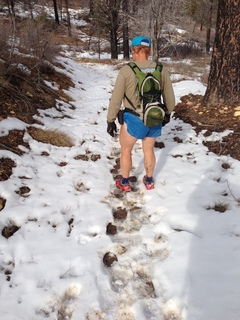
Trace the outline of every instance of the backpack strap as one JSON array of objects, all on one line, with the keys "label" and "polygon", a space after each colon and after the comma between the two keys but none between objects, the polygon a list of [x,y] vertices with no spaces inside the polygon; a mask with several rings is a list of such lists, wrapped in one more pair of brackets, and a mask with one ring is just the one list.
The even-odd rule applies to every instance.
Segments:
[{"label": "backpack strap", "polygon": [[133,104],[131,100],[125,95],[127,94],[124,94],[124,96],[130,105],[136,110],[136,108]]},{"label": "backpack strap", "polygon": [[[163,67],[164,66],[160,63],[157,63],[157,64],[153,73],[152,72],[153,76],[155,76],[158,80],[158,82],[159,80],[161,84],[161,74]],[[156,76],[159,75],[159,78]],[[155,73],[157,72],[158,74]]]},{"label": "backpack strap", "polygon": [[[142,72],[140,68],[136,65],[137,64],[133,62],[129,62],[128,64],[136,75],[138,71],[139,73],[139,71]],[[159,61],[156,65],[155,70],[153,71],[157,71],[161,73],[163,68],[162,62],[161,64]]]},{"label": "backpack strap", "polygon": [[[136,72],[141,72],[140,68],[133,62],[129,62],[128,65],[133,71],[136,75],[138,73]],[[129,104],[136,110],[136,108],[133,104],[131,100],[125,95],[124,95]]]},{"label": "backpack strap", "polygon": [[[155,69],[152,73],[152,74],[157,80],[161,82],[161,74],[163,67],[162,63],[158,62],[156,65]],[[136,65],[137,64],[133,62],[129,62],[128,64],[135,74],[137,75],[137,73],[142,73],[142,70]],[[159,72],[159,76],[158,78],[158,74]]]},{"label": "backpack strap", "polygon": [[128,64],[136,75],[137,73],[138,72],[142,72],[140,68],[136,65],[137,64],[133,62],[129,62]]},{"label": "backpack strap", "polygon": [[159,71],[161,74],[163,67],[162,63],[158,62],[156,66],[155,70]]}]

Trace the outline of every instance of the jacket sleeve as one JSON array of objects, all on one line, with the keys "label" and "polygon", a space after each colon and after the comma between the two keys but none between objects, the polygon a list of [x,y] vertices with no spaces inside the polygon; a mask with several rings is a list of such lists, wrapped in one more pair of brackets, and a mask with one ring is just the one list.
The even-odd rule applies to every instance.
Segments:
[{"label": "jacket sleeve", "polygon": [[169,73],[165,67],[163,67],[162,74],[162,91],[163,101],[167,108],[169,113],[170,114],[173,110],[175,106],[175,98],[172,84]]},{"label": "jacket sleeve", "polygon": [[112,122],[115,121],[118,112],[122,104],[123,99],[124,97],[126,81],[124,74],[121,70],[120,70],[118,74],[114,88],[112,94],[109,105],[108,110],[107,116],[107,120],[108,122]]}]

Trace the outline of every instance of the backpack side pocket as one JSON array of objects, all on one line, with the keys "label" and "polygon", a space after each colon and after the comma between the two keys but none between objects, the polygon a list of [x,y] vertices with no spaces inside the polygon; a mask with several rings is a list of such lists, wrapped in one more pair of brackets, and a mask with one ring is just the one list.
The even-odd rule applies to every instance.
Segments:
[{"label": "backpack side pocket", "polygon": [[165,116],[165,111],[160,103],[154,102],[156,103],[149,103],[146,107],[144,113],[144,123],[147,127],[151,127],[156,126],[162,124]]}]

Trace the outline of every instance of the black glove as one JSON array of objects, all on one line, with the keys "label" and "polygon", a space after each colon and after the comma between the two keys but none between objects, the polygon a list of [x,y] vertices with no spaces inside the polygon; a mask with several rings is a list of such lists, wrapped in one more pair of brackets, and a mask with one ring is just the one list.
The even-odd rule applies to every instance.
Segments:
[{"label": "black glove", "polygon": [[108,122],[107,128],[107,132],[113,137],[114,137],[114,132],[117,132],[117,128],[115,122]]},{"label": "black glove", "polygon": [[170,121],[171,114],[168,114],[166,113],[163,121],[162,124],[163,128],[167,123],[171,122]]}]

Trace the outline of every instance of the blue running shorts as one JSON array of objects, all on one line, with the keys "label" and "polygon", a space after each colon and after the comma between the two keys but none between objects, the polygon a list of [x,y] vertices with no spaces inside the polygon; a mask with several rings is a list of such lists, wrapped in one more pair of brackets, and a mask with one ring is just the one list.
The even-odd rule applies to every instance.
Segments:
[{"label": "blue running shorts", "polygon": [[136,116],[128,112],[125,112],[124,115],[124,121],[127,125],[127,131],[129,134],[137,139],[143,139],[146,137],[156,137],[161,136],[162,126],[161,124],[150,128],[146,127],[141,119]]}]

